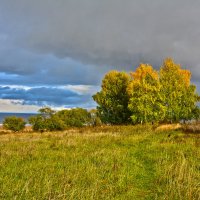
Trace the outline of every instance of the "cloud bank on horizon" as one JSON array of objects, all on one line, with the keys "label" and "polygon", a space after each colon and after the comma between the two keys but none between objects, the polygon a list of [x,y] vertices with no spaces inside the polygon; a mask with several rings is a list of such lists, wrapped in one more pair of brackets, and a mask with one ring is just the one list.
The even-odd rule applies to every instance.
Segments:
[{"label": "cloud bank on horizon", "polygon": [[200,24],[199,20],[200,16],[200,1],[194,0],[189,1],[183,0],[176,0],[172,1],[158,0],[151,1],[147,0],[102,0],[100,1],[88,0],[83,1],[79,0],[8,0],[0,2],[0,111],[4,111],[8,110],[19,111],[26,109],[29,111],[35,111],[41,106],[49,105],[55,107],[77,107],[79,106],[87,108],[96,106],[91,97],[99,88],[102,78],[106,72],[112,69],[125,70],[129,71],[135,69],[140,62],[149,63],[158,68],[162,64],[162,60],[166,57],[173,57],[175,61],[179,63],[184,67],[191,70],[193,74],[193,81],[200,86]]}]

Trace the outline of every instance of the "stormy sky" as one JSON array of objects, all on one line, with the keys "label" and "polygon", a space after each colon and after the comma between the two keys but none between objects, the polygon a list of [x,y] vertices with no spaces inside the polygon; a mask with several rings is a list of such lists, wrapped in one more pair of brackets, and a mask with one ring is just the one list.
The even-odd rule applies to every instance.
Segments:
[{"label": "stormy sky", "polygon": [[98,0],[0,0],[0,112],[35,112],[41,106],[50,106],[54,108],[67,108],[78,107],[91,108],[96,106],[91,97],[100,88],[101,80],[105,73],[112,69],[132,71],[142,62],[151,64],[158,69],[164,58],[171,57],[185,68],[190,69],[193,74],[192,80],[197,85],[199,91],[200,78],[200,1],[196,0],[168,0]]}]

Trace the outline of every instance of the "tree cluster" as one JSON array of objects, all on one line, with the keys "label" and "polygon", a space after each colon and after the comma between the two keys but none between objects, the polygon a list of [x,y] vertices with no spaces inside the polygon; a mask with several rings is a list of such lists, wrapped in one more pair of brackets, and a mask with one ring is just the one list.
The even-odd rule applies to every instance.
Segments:
[{"label": "tree cluster", "polygon": [[32,126],[33,131],[41,131],[39,132],[48,131],[60,131],[70,127],[81,127],[91,125],[98,125],[94,122],[100,120],[96,114],[94,116],[94,111],[90,112],[85,109],[81,108],[76,108],[68,110],[63,110],[56,112],[54,111],[50,108],[46,107],[39,110],[39,114],[36,115],[29,118],[29,122]]},{"label": "tree cluster", "polygon": [[180,65],[175,63],[171,58],[164,59],[164,61],[159,71],[155,70],[150,64],[140,64],[138,68],[135,71],[128,74],[124,72],[112,71],[106,74],[102,82],[102,87],[101,91],[96,93],[93,98],[98,104],[97,108],[99,116],[104,123],[115,124],[124,124],[131,123],[135,124],[139,123],[158,122],[164,122],[169,123],[190,120],[199,118],[200,114],[199,108],[197,104],[199,100],[199,96],[196,92],[196,86],[190,83],[192,73],[188,70],[182,69]]}]

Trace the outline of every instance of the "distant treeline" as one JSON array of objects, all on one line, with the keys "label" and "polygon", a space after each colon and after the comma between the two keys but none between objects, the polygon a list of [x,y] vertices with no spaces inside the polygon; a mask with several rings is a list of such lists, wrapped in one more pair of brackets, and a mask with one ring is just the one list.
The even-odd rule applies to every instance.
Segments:
[{"label": "distant treeline", "polygon": [[107,73],[102,81],[101,91],[96,93],[92,98],[98,103],[97,109],[98,115],[103,123],[116,124],[127,124],[131,123],[135,124],[139,123],[160,122],[170,123],[190,120],[195,119],[199,119],[200,114],[200,110],[197,104],[200,98],[196,91],[196,86],[190,82],[191,78],[191,72],[188,70],[182,69],[180,65],[175,63],[171,58],[164,59],[164,61],[159,71],[155,70],[150,64],[140,64],[137,69],[129,74],[125,72],[111,71]]},{"label": "distant treeline", "polygon": [[[88,111],[86,109],[80,108],[76,108],[67,110],[63,110],[56,112],[50,108],[49,107],[45,107],[40,109],[36,115],[29,117],[28,121],[32,126],[33,131],[41,131],[39,132],[48,131],[59,131],[64,130],[70,127],[75,127],[92,126],[96,126],[101,124],[101,120],[100,119],[97,115],[97,113],[95,109]],[[13,116],[9,116],[4,119],[3,123],[3,127],[10,130],[14,131],[14,132],[22,130],[25,128],[26,123],[24,119],[20,117]]]}]

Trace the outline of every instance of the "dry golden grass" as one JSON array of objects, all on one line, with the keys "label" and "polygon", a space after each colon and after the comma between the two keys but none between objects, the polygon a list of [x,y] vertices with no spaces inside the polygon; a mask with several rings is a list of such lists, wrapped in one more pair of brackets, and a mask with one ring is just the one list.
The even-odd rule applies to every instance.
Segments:
[{"label": "dry golden grass", "polygon": [[39,133],[33,132],[11,133],[7,133],[0,135],[0,199],[54,199],[58,200],[71,199],[92,199],[113,200],[118,199],[123,200],[132,199],[141,200],[145,199],[149,200],[153,199],[162,200],[196,200],[200,199],[199,186],[200,174],[199,167],[200,151],[199,134],[185,134],[181,130],[175,131],[153,131],[153,126],[109,126],[107,127],[87,127],[79,129],[71,129],[60,132],[49,132]]},{"label": "dry golden grass", "polygon": [[173,130],[177,130],[182,128],[182,125],[178,123],[174,124],[167,124],[161,125],[156,128],[156,131]]}]

